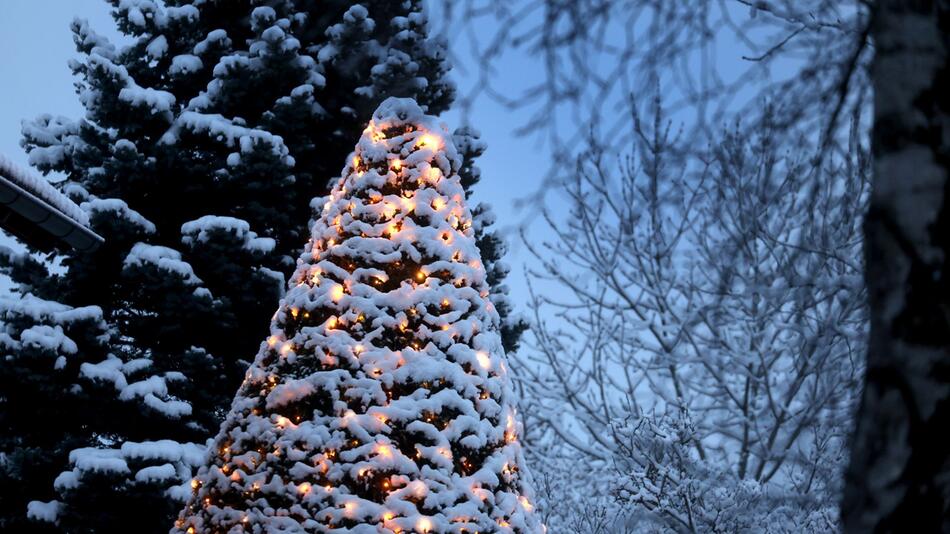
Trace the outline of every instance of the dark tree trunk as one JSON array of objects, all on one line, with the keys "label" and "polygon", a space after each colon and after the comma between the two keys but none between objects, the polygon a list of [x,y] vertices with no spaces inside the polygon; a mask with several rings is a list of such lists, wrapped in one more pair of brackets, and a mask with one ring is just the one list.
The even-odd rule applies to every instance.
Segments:
[{"label": "dark tree trunk", "polygon": [[950,53],[950,0],[878,0],[875,5],[873,34],[877,53],[872,74],[875,91],[874,146],[874,189],[866,222],[866,279],[870,297],[871,330],[866,380],[857,420],[842,509],[846,533],[891,532],[950,532],[950,204]]}]

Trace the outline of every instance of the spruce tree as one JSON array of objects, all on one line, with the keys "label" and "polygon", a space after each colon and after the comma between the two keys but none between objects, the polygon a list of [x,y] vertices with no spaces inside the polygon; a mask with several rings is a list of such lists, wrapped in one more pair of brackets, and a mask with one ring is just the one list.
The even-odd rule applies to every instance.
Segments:
[{"label": "spruce tree", "polygon": [[[0,516],[0,532],[39,531],[27,522],[26,512],[30,496],[52,498],[53,490],[50,481],[61,471],[70,451],[87,443],[88,427],[98,425],[87,417],[93,392],[81,385],[79,369],[86,363],[99,361],[106,356],[110,337],[100,309],[96,307],[75,308],[27,295],[0,297],[0,501],[5,509],[15,509],[20,513]],[[42,517],[55,512],[54,508],[40,506],[30,512]],[[16,267],[29,268],[21,263]]]},{"label": "spruce tree", "polygon": [[[25,123],[23,144],[37,169],[66,174],[62,190],[89,212],[93,229],[107,238],[104,247],[84,256],[60,249],[45,257],[7,255],[1,260],[22,294],[80,309],[97,305],[105,325],[84,324],[90,331],[74,336],[101,340],[106,346],[90,348],[75,370],[74,385],[88,400],[74,405],[75,434],[63,427],[56,440],[31,427],[21,427],[16,439],[2,440],[0,484],[18,484],[28,462],[24,449],[49,459],[48,469],[10,499],[0,499],[0,520],[21,521],[31,500],[34,517],[49,520],[63,530],[97,532],[124,528],[128,517],[169,518],[187,492],[197,447],[216,430],[268,321],[304,237],[301,222],[312,217],[311,199],[329,191],[326,181],[380,101],[392,94],[415,97],[430,114],[445,111],[453,96],[442,44],[429,36],[420,1],[391,1],[231,0],[111,0],[118,29],[132,39],[128,46],[116,47],[79,20],[71,26],[80,58],[71,62],[86,115],[78,120],[47,116]],[[0,411],[26,413],[35,407],[25,401],[59,385],[58,369],[37,368],[31,380],[16,387],[33,388],[31,395],[8,395],[14,384],[0,383]],[[488,249],[501,250],[488,229],[488,210],[475,219],[489,272],[505,271]],[[28,314],[6,326],[12,339],[43,322]],[[500,312],[507,310],[502,292],[492,293]],[[17,367],[27,360],[8,357],[0,365]],[[4,376],[22,373],[21,369],[3,368]],[[518,324],[515,328],[505,343],[516,343]]]},{"label": "spruce tree", "polygon": [[194,493],[172,531],[176,533],[293,532],[439,533],[540,532],[519,440],[521,430],[499,330],[499,316],[489,300],[489,288],[459,173],[462,162],[450,136],[411,99],[389,98],[376,111],[312,227],[312,235],[271,324],[270,336],[262,343],[209,454],[209,462],[192,482]]}]

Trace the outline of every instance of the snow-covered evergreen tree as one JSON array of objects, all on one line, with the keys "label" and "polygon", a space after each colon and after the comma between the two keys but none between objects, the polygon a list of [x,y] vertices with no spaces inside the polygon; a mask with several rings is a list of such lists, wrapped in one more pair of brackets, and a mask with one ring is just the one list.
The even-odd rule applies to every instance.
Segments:
[{"label": "snow-covered evergreen tree", "polygon": [[[87,443],[90,427],[101,428],[102,420],[87,417],[92,392],[81,386],[80,369],[83,365],[104,359],[108,348],[109,335],[100,309],[96,307],[73,308],[56,302],[45,301],[31,295],[0,297],[0,502],[5,510],[17,509],[20,513],[0,516],[0,532],[27,532],[35,529],[27,523],[26,513],[29,496],[52,496],[51,481],[61,470],[71,449]],[[41,515],[54,510],[40,507],[30,513]],[[17,268],[28,268],[20,262]]]},{"label": "snow-covered evergreen tree", "polygon": [[[282,1],[111,0],[118,29],[132,39],[128,46],[116,47],[79,20],[71,27],[80,57],[70,65],[78,77],[77,92],[88,113],[79,120],[47,116],[23,124],[24,145],[37,169],[66,174],[63,191],[82,205],[106,243],[93,254],[77,255],[62,249],[40,261],[30,255],[3,255],[3,264],[29,302],[55,301],[69,308],[99,307],[104,324],[80,323],[91,330],[74,336],[92,339],[107,331],[102,351],[86,351],[73,377],[76,389],[89,397],[89,403],[72,403],[83,436],[44,441],[39,430],[22,427],[16,439],[2,440],[3,482],[14,482],[29,462],[21,450],[33,443],[56,443],[57,450],[41,447],[30,453],[50,458],[50,473],[38,474],[12,499],[0,499],[0,520],[22,520],[32,499],[31,515],[72,531],[106,531],[132,517],[173,517],[174,499],[188,495],[195,447],[213,433],[224,415],[270,316],[305,238],[302,223],[312,217],[311,198],[327,193],[330,178],[380,101],[392,94],[415,97],[430,114],[445,110],[453,98],[443,44],[429,36],[420,1]],[[12,384],[0,384],[1,411],[29,414],[27,396],[6,394]],[[61,371],[51,367],[38,370],[28,384],[41,392],[61,384]],[[34,312],[4,326],[12,340],[43,323]],[[4,374],[16,375],[26,360],[15,354],[2,362]],[[502,292],[496,292],[498,311],[507,312]],[[166,521],[157,519],[144,528],[163,529]],[[497,255],[483,259],[492,272],[504,272],[490,263]],[[486,228],[488,216],[479,216],[474,224]],[[66,269],[49,271],[50,263]]]},{"label": "snow-covered evergreen tree", "polygon": [[277,313],[209,455],[209,461],[192,483],[194,493],[172,532],[325,532],[338,528],[349,532],[398,533],[541,532],[519,441],[521,430],[499,330],[499,317],[489,298],[488,274],[482,262],[459,174],[462,160],[450,136],[411,99],[390,98],[379,107],[325,203]]}]

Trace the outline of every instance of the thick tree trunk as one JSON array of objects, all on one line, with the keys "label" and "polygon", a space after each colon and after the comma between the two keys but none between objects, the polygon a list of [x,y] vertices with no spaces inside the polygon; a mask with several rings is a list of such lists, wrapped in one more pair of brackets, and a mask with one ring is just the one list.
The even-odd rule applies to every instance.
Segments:
[{"label": "thick tree trunk", "polygon": [[842,510],[846,532],[950,532],[950,204],[950,54],[950,0],[877,0],[875,7],[873,35],[877,52],[872,75],[875,88],[874,158],[874,189],[865,226],[867,275],[870,303],[871,331],[866,380],[854,436]]}]

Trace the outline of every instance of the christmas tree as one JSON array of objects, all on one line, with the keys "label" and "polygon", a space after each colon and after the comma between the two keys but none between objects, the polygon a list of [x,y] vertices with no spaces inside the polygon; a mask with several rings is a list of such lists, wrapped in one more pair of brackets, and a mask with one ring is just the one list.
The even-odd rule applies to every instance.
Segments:
[{"label": "christmas tree", "polygon": [[499,331],[499,317],[493,306],[459,172],[462,161],[449,135],[411,99],[389,98],[380,105],[326,201],[278,311],[210,452],[209,462],[192,482],[193,495],[172,531],[177,533],[290,531],[392,533],[540,532],[518,437],[521,431]]}]

